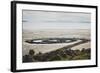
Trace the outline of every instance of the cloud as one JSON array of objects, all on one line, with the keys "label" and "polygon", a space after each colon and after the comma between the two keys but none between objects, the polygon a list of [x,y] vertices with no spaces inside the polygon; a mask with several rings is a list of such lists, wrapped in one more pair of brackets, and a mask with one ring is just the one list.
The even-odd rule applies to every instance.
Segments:
[{"label": "cloud", "polygon": [[47,11],[30,11],[26,10],[24,11],[23,12],[23,20],[22,18],[23,21],[21,22],[25,22],[23,24],[23,30],[24,28],[27,29],[41,29],[39,28],[44,29],[50,29],[55,28],[56,29],[65,28],[69,28],[73,27],[73,29],[76,28],[90,28],[91,27],[90,23],[91,25],[91,14],[89,13],[81,13],[77,12],[79,13],[75,12],[53,12],[49,11],[51,12]]}]

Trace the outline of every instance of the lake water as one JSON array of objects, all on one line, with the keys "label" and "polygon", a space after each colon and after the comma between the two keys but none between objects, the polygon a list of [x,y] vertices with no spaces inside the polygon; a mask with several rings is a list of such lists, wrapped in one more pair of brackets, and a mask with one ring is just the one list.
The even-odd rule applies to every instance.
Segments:
[{"label": "lake water", "polygon": [[[23,41],[22,45],[23,49],[22,47],[22,53],[23,55],[28,54],[29,50],[32,49],[35,51],[35,55],[36,54],[40,52],[44,53],[52,51],[63,47],[74,43],[79,42],[79,40],[71,43],[60,43],[56,44],[58,43],[54,44],[34,44],[26,43],[25,40],[30,39],[36,39],[40,38],[38,39],[43,38],[83,38],[90,39],[90,30],[86,30],[78,29],[76,30],[38,30],[30,31],[24,30],[23,33],[23,39],[22,37]],[[85,43],[82,45],[81,45],[71,48],[74,49],[89,48],[90,48],[90,42],[87,43]]]}]

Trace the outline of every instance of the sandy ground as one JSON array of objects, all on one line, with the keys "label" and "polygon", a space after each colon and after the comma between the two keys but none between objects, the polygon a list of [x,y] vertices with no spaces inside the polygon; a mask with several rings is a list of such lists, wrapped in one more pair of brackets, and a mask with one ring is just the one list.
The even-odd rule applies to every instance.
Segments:
[{"label": "sandy ground", "polygon": [[82,48],[88,49],[88,47],[89,49],[91,45],[90,42],[86,42],[88,43],[81,44],[77,46],[70,48],[73,50],[77,50],[75,49],[82,50]]}]

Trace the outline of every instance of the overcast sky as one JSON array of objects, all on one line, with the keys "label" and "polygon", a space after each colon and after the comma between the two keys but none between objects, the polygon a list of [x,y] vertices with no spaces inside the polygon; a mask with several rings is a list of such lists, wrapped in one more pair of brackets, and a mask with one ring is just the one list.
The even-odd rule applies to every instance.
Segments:
[{"label": "overcast sky", "polygon": [[23,25],[23,29],[32,30],[37,29],[41,29],[39,30],[44,29],[90,29],[91,25],[90,26],[91,22],[91,14],[89,13],[81,13],[77,12],[79,13],[75,12],[58,12],[44,11],[35,11],[23,10],[23,20],[22,18]]}]

